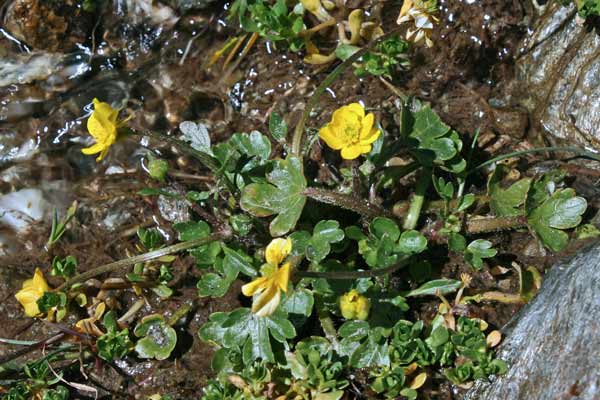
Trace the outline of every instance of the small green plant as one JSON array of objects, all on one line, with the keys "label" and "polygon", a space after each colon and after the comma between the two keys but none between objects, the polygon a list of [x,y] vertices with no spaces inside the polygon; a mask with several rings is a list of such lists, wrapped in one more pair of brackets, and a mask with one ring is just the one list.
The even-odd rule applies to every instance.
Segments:
[{"label": "small green plant", "polygon": [[600,16],[600,0],[560,0],[563,5],[566,5],[574,3],[577,7],[579,15],[583,18],[587,18],[593,16]]},{"label": "small green plant", "polygon": [[120,359],[127,355],[132,349],[133,345],[129,337],[129,331],[127,328],[123,329],[119,329],[114,311],[108,311],[103,318],[103,323],[107,331],[107,332],[98,338],[96,342],[99,357],[107,361],[111,362],[115,360]]}]

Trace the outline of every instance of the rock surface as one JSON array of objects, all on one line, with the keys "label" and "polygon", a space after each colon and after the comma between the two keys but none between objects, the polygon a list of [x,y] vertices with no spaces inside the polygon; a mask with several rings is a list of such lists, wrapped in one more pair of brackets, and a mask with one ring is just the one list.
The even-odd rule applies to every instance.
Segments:
[{"label": "rock surface", "polygon": [[570,260],[555,266],[547,273],[543,285],[538,294],[505,328],[507,336],[497,356],[507,361],[509,369],[505,375],[488,382],[480,382],[466,394],[464,400],[544,400],[567,399],[590,400],[600,398],[600,244],[595,244]]},{"label": "rock surface", "polygon": [[514,105],[524,107],[530,112],[533,125],[540,135],[555,143],[585,146],[600,149],[600,36],[597,30],[590,26],[578,17],[574,5],[563,7],[557,2],[549,2],[533,30],[522,45],[521,52],[516,65],[516,76],[511,91]]}]

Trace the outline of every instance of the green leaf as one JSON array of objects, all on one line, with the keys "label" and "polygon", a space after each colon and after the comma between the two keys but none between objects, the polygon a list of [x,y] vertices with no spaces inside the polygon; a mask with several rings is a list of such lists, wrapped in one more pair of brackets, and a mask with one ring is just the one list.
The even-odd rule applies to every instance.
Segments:
[{"label": "green leaf", "polygon": [[96,342],[96,345],[99,357],[110,362],[122,358],[129,353],[133,346],[133,344],[130,339],[128,329],[118,330],[117,319],[114,311],[108,311],[103,318],[103,323],[107,330],[107,333],[99,337]]},{"label": "green leaf", "polygon": [[475,268],[480,269],[483,264],[483,258],[488,258],[493,257],[497,254],[497,250],[492,248],[492,243],[486,240],[478,239],[471,242],[467,247],[464,254],[465,260]]},{"label": "green leaf", "polygon": [[312,313],[314,302],[314,297],[312,291],[305,289],[298,289],[285,298],[280,306],[281,310],[289,314],[297,314],[302,315],[306,317],[310,316]]},{"label": "green leaf", "polygon": [[143,318],[134,329],[134,334],[140,338],[136,344],[135,349],[140,358],[153,358],[159,360],[163,360],[169,357],[176,345],[177,341],[177,336],[175,330],[170,326],[166,322],[162,316],[158,314],[153,314]]},{"label": "green leaf", "polygon": [[244,364],[259,359],[271,362],[275,361],[273,350],[271,344],[270,337],[282,343],[296,336],[295,328],[291,322],[286,319],[285,313],[278,312],[268,317],[259,317],[255,315],[247,308],[240,308],[228,313],[216,313],[211,316],[209,321],[199,331],[199,336],[202,340],[213,343],[228,349],[242,349]]},{"label": "green leaf", "polygon": [[320,221],[314,228],[312,237],[307,244],[306,251],[306,257],[311,261],[317,263],[323,260],[329,253],[331,249],[329,244],[339,242],[344,239],[344,231],[339,228],[339,222],[332,220],[327,220],[325,221]]},{"label": "green leaf", "polygon": [[580,240],[600,237],[600,231],[595,225],[589,224],[585,224],[577,227],[575,234],[576,239]]},{"label": "green leaf", "polygon": [[303,193],[306,186],[306,180],[303,174],[302,162],[297,158],[290,155],[287,159],[275,161],[273,171],[266,176],[269,183],[256,183],[250,184],[245,187],[241,198],[240,205],[243,210],[255,216],[262,217],[277,215],[270,224],[270,232],[273,237],[283,236],[294,228],[301,214],[307,199]]},{"label": "green leaf", "polygon": [[464,252],[467,246],[465,237],[460,234],[452,232],[451,231],[448,235],[448,246],[449,250],[457,253],[461,253]]},{"label": "green leaf", "polygon": [[231,284],[232,280],[215,273],[210,272],[203,275],[200,279],[197,284],[198,294],[199,297],[221,297],[225,295],[229,288]]},{"label": "green leaf", "polygon": [[427,246],[427,240],[420,232],[413,230],[402,232],[398,243],[397,250],[405,254],[416,254],[421,252],[425,250]]},{"label": "green leaf", "polygon": [[253,264],[253,259],[249,256],[240,250],[236,251],[226,246],[223,246],[223,250],[225,254],[224,261],[223,260],[225,270],[231,270],[238,271],[249,277],[253,277],[257,276],[257,271]]},{"label": "green leaf", "polygon": [[470,206],[474,204],[476,198],[474,194],[469,193],[460,199],[456,209],[457,212],[462,212],[467,210]]},{"label": "green leaf", "polygon": [[349,361],[350,365],[355,368],[382,367],[390,365],[389,351],[387,341],[384,339],[377,340],[373,335],[369,335],[367,338],[352,354]]},{"label": "green leaf", "polygon": [[[412,113],[411,119],[407,116],[403,115],[403,132],[408,131],[408,137],[416,141],[415,150],[415,155],[421,164],[428,167],[438,166],[447,171],[455,173],[460,173],[466,168],[466,161],[459,155],[462,148],[462,142],[458,134],[450,129],[428,105],[424,105],[416,112]],[[411,111],[406,110],[407,114]]]},{"label": "green leaf", "polygon": [[183,135],[183,140],[190,143],[190,146],[194,149],[205,153],[211,155],[213,155],[211,148],[211,141],[206,125],[202,124],[197,124],[191,121],[184,121],[180,123],[179,128]]},{"label": "green leaf", "polygon": [[[269,158],[271,151],[271,144],[268,138],[257,131],[252,131],[250,134],[240,133],[233,134],[230,140],[237,148],[241,153],[249,157],[256,157],[261,160],[266,160]],[[244,167],[242,171],[250,169],[250,167]],[[254,165],[250,166],[254,168]]]},{"label": "green leaf", "polygon": [[270,114],[269,123],[269,130],[273,138],[278,142],[282,143],[286,141],[286,137],[288,132],[288,128],[286,123],[282,117],[278,113],[274,112]]},{"label": "green leaf", "polygon": [[462,285],[461,281],[450,279],[439,279],[430,281],[422,285],[418,288],[411,291],[406,294],[405,293],[405,297],[413,297],[420,296],[435,295],[438,290],[443,295],[447,294],[452,293],[459,289]]},{"label": "green leaf", "polygon": [[179,241],[186,241],[203,238],[209,235],[211,231],[210,226],[206,222],[202,221],[189,221],[187,222],[177,223],[172,226],[179,234]]},{"label": "green leaf", "polygon": [[490,208],[495,215],[501,217],[506,217],[524,215],[525,211],[520,208],[525,204],[532,180],[529,178],[522,179],[516,182],[506,189],[501,188],[501,183],[506,173],[505,169],[502,165],[498,165],[488,181],[488,194],[490,197]]},{"label": "green leaf", "polygon": [[372,222],[369,228],[370,232],[375,236],[380,239],[387,235],[392,241],[396,241],[400,236],[400,230],[396,222],[388,218],[382,217],[376,217]]},{"label": "green leaf", "polygon": [[574,189],[563,189],[557,191],[549,198],[531,212],[527,218],[529,226],[534,230],[543,244],[550,249],[557,252],[563,250],[566,246],[568,242],[568,235],[561,230],[573,228],[580,224],[583,214],[586,210],[587,206],[587,202],[584,198],[576,196]]},{"label": "green leaf", "polygon": [[344,61],[349,58],[355,53],[360,50],[360,47],[355,46],[347,44],[340,44],[335,50],[335,54],[337,58],[343,61]]}]

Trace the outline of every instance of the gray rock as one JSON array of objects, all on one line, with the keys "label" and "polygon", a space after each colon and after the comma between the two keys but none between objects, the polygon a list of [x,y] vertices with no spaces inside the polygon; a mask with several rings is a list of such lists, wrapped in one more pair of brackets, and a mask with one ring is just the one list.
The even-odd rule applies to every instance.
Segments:
[{"label": "gray rock", "polygon": [[577,15],[574,5],[563,7],[557,2],[549,2],[530,36],[522,44],[521,53],[517,63],[517,73],[512,89],[513,102],[531,111],[534,127],[553,143],[577,145],[600,149],[600,37],[595,29],[590,29]]},{"label": "gray rock", "polygon": [[545,280],[537,296],[515,316],[505,329],[506,338],[497,355],[508,362],[509,370],[505,375],[494,379],[490,382],[479,382],[465,395],[464,400],[545,400],[566,399],[591,400],[600,398],[600,243],[584,250],[572,259],[553,267],[546,275]]}]

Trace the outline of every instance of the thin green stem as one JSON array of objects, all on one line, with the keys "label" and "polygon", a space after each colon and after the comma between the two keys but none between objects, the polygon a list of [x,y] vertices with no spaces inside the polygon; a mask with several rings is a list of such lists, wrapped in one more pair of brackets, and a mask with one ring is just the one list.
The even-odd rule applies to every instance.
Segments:
[{"label": "thin green stem", "polygon": [[323,81],[317,88],[307,103],[306,107],[302,116],[295,128],[292,143],[291,154],[299,158],[303,158],[301,152],[305,126],[311,112],[318,102],[320,97],[325,91],[335,80],[339,75],[377,44],[389,38],[398,33],[401,28],[393,30],[382,36],[374,40],[355,53],[335,68]]},{"label": "thin green stem", "polygon": [[417,183],[406,218],[403,225],[403,230],[411,230],[416,228],[424,202],[426,192],[431,182],[432,172],[430,169],[424,169],[421,174],[420,178]]},{"label": "thin green stem", "polygon": [[175,325],[178,321],[189,313],[195,305],[195,301],[189,301],[185,303],[184,303],[179,309],[172,314],[168,321],[168,325],[171,326]]},{"label": "thin green stem", "polygon": [[303,191],[306,196],[322,203],[333,205],[349,210],[353,211],[363,216],[371,219],[377,217],[384,216],[390,218],[394,218],[393,214],[387,210],[362,198],[354,196],[319,188],[308,188]]},{"label": "thin green stem", "polygon": [[471,170],[467,171],[466,176],[467,176],[487,166],[503,160],[514,157],[518,157],[529,154],[544,152],[558,151],[565,152],[570,152],[600,162],[600,154],[595,153],[575,146],[562,147],[556,146],[554,147],[543,147],[513,152],[495,157],[484,162]]},{"label": "thin green stem", "polygon": [[70,279],[54,290],[57,291],[70,287],[77,283],[83,282],[96,276],[122,269],[122,268],[133,265],[137,263],[142,263],[185,250],[207,244],[216,241],[224,241],[229,240],[232,236],[229,231],[224,233],[215,233],[203,238],[195,239],[179,243],[139,255],[117,261],[97,267],[76,276]]}]

